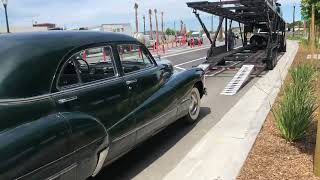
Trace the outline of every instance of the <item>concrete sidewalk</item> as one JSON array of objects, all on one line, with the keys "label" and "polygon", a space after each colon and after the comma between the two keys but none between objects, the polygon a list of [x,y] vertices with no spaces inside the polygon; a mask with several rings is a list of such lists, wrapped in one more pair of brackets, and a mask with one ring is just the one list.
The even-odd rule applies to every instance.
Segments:
[{"label": "concrete sidewalk", "polygon": [[[165,179],[170,180],[182,179],[199,180],[212,180],[216,179],[229,180],[237,179],[236,178],[251,149],[260,130],[280,89],[282,83],[289,69],[298,50],[298,43],[294,41],[288,41],[288,51],[280,60],[277,66],[274,70],[269,72],[256,82],[254,86],[239,100],[221,120],[217,125],[212,128],[170,173],[168,173]],[[211,116],[207,116],[206,118],[211,118]]]}]

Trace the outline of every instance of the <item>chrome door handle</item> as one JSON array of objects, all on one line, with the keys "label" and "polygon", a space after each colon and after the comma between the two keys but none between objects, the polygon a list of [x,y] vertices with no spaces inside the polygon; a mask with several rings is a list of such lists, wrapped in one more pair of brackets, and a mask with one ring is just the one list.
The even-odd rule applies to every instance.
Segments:
[{"label": "chrome door handle", "polygon": [[62,104],[73,101],[78,99],[78,97],[76,96],[74,96],[69,98],[59,99],[58,102],[60,104]]},{"label": "chrome door handle", "polygon": [[129,85],[136,83],[137,83],[137,79],[133,80],[126,81],[126,84]]}]

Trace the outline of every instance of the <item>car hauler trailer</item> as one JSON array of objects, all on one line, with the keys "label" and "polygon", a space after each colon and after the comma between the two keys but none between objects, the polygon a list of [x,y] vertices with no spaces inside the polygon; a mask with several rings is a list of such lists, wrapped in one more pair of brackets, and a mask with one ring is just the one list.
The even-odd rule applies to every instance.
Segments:
[{"label": "car hauler trailer", "polygon": [[[276,66],[277,62],[278,52],[286,52],[286,47],[285,28],[286,24],[281,14],[280,9],[281,5],[274,0],[221,0],[218,2],[210,2],[206,1],[196,2],[191,2],[187,3],[188,7],[192,8],[193,12],[196,16],[211,43],[211,47],[208,52],[207,57],[207,62],[211,67],[223,64],[227,61],[241,61],[245,65],[253,65],[257,69],[262,69],[262,71],[266,69],[271,70]],[[198,12],[200,11],[221,17],[215,35],[212,40],[206,27],[202,21]],[[234,49],[231,49],[228,45],[230,39],[228,34],[232,28],[232,22],[236,22],[239,26],[242,43],[242,47]],[[222,29],[223,21],[225,22],[225,45],[216,47],[216,43],[218,32]],[[249,35],[252,36],[248,42]]]}]

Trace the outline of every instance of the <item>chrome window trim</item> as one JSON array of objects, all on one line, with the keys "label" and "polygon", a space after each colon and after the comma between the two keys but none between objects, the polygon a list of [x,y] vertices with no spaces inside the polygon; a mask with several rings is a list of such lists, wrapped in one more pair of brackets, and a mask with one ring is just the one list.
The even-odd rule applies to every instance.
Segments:
[{"label": "chrome window trim", "polygon": [[141,74],[142,74],[148,71],[155,70],[157,69],[157,66],[152,66],[154,67],[150,67],[136,71],[131,73],[126,74],[125,73],[123,77],[127,78],[128,77],[135,76]]},{"label": "chrome window trim", "polygon": [[[126,73],[122,70],[124,69],[121,69],[124,75],[124,77],[127,77],[129,75],[135,74],[146,71],[147,70],[157,67],[157,65],[152,57],[148,51],[144,52],[144,50],[141,50],[141,51],[145,56],[146,57],[148,58],[149,62],[151,62],[152,66],[132,72],[128,73]],[[125,43],[121,44],[121,43],[116,44],[117,54],[118,52],[121,68],[123,68],[121,55],[120,54],[118,47],[122,45],[122,46],[127,45],[134,45],[138,46],[143,49],[144,49],[146,48],[142,45],[137,43],[132,42],[134,43]]]},{"label": "chrome window trim", "polygon": [[[72,54],[63,64],[61,68],[58,72],[57,75],[58,75],[56,79],[57,79],[55,83],[55,87],[58,91],[62,91],[67,89],[71,89],[83,86],[89,84],[91,84],[106,80],[108,80],[112,79],[116,77],[120,77],[120,75],[117,68],[115,64],[115,58],[113,50],[112,45],[98,45],[100,46],[95,46],[88,48],[83,49],[78,51],[77,52]],[[115,76],[104,79],[94,81],[85,83],[82,82],[80,78],[79,81],[79,82],[75,84],[68,86],[62,87],[58,86],[59,80],[61,76],[62,72],[65,67],[65,66],[75,54],[79,53],[82,51],[95,48],[106,48],[106,47],[110,48],[111,53],[110,54],[112,65],[113,65],[114,75]]]},{"label": "chrome window trim", "polygon": [[99,81],[95,81],[91,83],[87,83],[74,87],[66,89],[63,89],[60,91],[49,94],[52,95],[52,96],[66,93],[69,93],[82,90],[86,89],[90,89],[90,88],[98,86],[102,86],[113,82],[116,81],[122,80],[122,77],[114,77],[110,79],[107,79]]},{"label": "chrome window trim", "polygon": [[11,105],[25,103],[31,103],[35,101],[39,101],[48,99],[50,98],[50,94],[45,94],[43,95],[36,96],[25,98],[21,98],[5,99],[0,99],[0,105]]},{"label": "chrome window trim", "polygon": [[114,81],[122,80],[122,77],[115,77],[115,78],[104,80],[88,84],[78,86],[66,89],[64,89],[60,91],[52,93],[36,96],[34,96],[26,98],[22,98],[4,99],[0,99],[0,105],[21,104],[19,103],[31,103],[31,102],[43,100],[48,99],[53,96],[62,94],[69,93],[85,89],[88,89],[97,86],[102,86],[106,84],[110,83]]}]

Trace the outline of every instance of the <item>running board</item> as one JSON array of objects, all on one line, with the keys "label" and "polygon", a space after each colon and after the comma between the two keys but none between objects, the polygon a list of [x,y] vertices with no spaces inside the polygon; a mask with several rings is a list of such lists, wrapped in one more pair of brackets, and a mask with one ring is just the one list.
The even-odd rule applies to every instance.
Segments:
[{"label": "running board", "polygon": [[254,65],[243,65],[241,68],[233,78],[227,85],[221,94],[221,95],[225,95],[230,96],[235,95],[243,85],[248,79],[250,75],[253,71],[254,67]]}]

